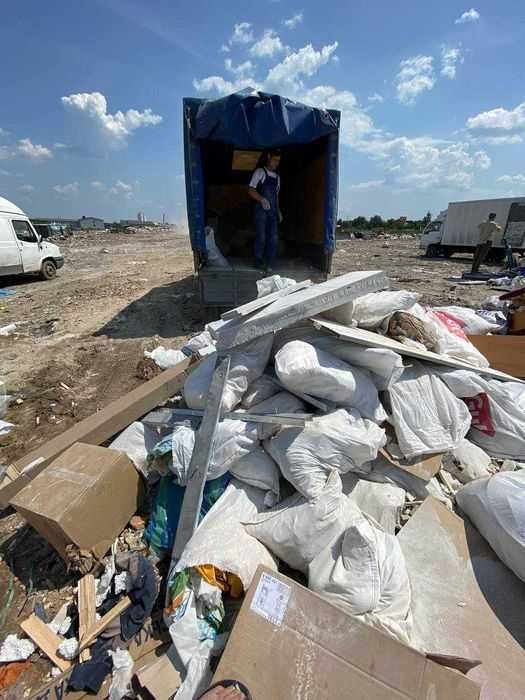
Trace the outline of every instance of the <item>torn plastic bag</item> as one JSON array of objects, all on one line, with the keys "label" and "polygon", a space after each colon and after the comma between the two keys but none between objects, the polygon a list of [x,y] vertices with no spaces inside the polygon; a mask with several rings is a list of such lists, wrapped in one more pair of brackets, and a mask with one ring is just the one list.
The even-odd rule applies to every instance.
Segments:
[{"label": "torn plastic bag", "polygon": [[306,573],[309,565],[319,552],[347,528],[348,524],[352,522],[358,509],[342,492],[341,478],[338,472],[332,471],[329,475],[323,490],[316,498],[308,500],[298,493],[281,502],[271,510],[246,520],[246,532],[264,544],[273,554],[293,568]]},{"label": "torn plastic bag", "polygon": [[241,482],[262,490],[272,495],[264,500],[269,505],[274,505],[279,499],[280,490],[279,483],[280,474],[278,466],[270,456],[261,447],[257,449],[237,460],[230,469],[230,473]]},{"label": "torn plastic bag", "polygon": [[209,332],[205,330],[201,333],[193,337],[185,343],[185,345],[180,349],[187,355],[195,355],[198,357],[202,357],[215,351],[215,344]]},{"label": "torn plastic bag", "polygon": [[137,421],[128,426],[117,438],[110,443],[109,448],[121,451],[127,455],[135,465],[138,470],[147,478],[150,472],[148,465],[148,455],[159,441],[159,436],[155,429],[142,423]]},{"label": "torn plastic bag", "polygon": [[404,489],[390,483],[381,483],[368,480],[352,473],[347,473],[342,477],[343,491],[358,507],[362,512],[379,524],[384,531],[392,535],[396,534],[396,529],[401,527],[401,516],[405,503],[406,493]]},{"label": "torn plastic bag", "polygon": [[442,463],[442,467],[464,485],[475,479],[489,476],[488,468],[491,464],[491,459],[487,453],[479,447],[466,439],[463,439],[458,446],[443,456]]},{"label": "torn plastic bag", "polygon": [[490,477],[476,480],[462,487],[456,495],[456,501],[459,507],[469,518],[499,557],[521,580],[525,581],[525,470],[514,472],[501,472]]},{"label": "torn plastic bag", "polygon": [[294,279],[281,276],[277,274],[256,281],[257,289],[257,297],[259,298],[296,284],[297,283]]},{"label": "torn plastic bag", "polygon": [[[235,420],[225,419],[218,424],[213,444],[213,448],[207,475],[207,480],[216,479],[228,471],[235,461],[259,447],[260,435],[259,424]],[[175,426],[172,436],[172,462],[167,465],[181,486],[185,486],[189,467],[195,443],[196,430],[186,425]],[[276,428],[266,423],[265,430]]]},{"label": "torn plastic bag", "polygon": [[309,566],[308,577],[308,588],[319,593],[347,612],[389,633],[404,643],[409,644],[412,618],[410,613],[411,591],[405,560],[400,546],[395,536],[386,533],[374,526],[363,515],[358,514],[353,523],[328,546],[322,549]]},{"label": "torn plastic bag", "polygon": [[[240,346],[231,351],[230,369],[223,396],[222,409],[229,412],[239,404],[249,385],[262,374],[269,360],[273,339],[273,334],[268,334]],[[205,358],[191,373],[185,381],[183,393],[187,406],[192,409],[204,409],[212,377],[214,373],[218,354],[212,353]]]},{"label": "torn plastic bag", "polygon": [[249,587],[258,566],[262,565],[276,571],[275,561],[264,545],[249,535],[241,523],[248,522],[256,518],[265,511],[264,499],[265,495],[261,490],[233,480],[224,493],[209,511],[187,544],[180,559],[175,568],[175,572],[179,572],[187,568],[210,564],[223,571],[235,574],[241,581],[245,590]]},{"label": "torn plastic bag", "polygon": [[389,394],[392,410],[391,422],[394,426],[399,446],[405,458],[448,451],[458,446],[469,430],[471,421],[470,413],[464,403],[457,398],[437,376],[418,363],[406,368],[401,378],[389,388]]},{"label": "torn plastic bag", "polygon": [[365,417],[380,423],[386,420],[387,416],[379,400],[377,389],[367,373],[353,367],[331,354],[302,341],[292,341],[284,346],[275,356],[275,370],[282,384],[291,391],[298,391],[333,401],[342,406],[355,408]]},{"label": "torn plastic bag", "polygon": [[447,385],[454,395],[466,401],[472,416],[472,426],[467,438],[480,447],[493,457],[521,460],[525,459],[525,384],[521,383],[484,378],[468,370],[451,370],[433,367],[433,369]]},{"label": "torn plastic bag", "polygon": [[335,308],[328,312],[329,317],[334,321],[348,325],[352,323],[366,329],[375,330],[394,312],[406,310],[414,305],[420,299],[420,294],[404,290],[397,291],[380,291],[362,295],[358,297],[351,302]]},{"label": "torn plastic bag", "polygon": [[164,348],[164,346],[159,346],[150,352],[146,350],[144,352],[145,357],[151,359],[163,370],[173,367],[177,365],[184,360],[187,359],[187,355],[183,351],[168,348]]},{"label": "torn plastic bag", "polygon": [[133,674],[134,661],[129,651],[122,649],[117,649],[114,651],[110,650],[109,653],[113,661],[112,681],[109,690],[109,696],[108,700],[121,700],[127,696],[131,691],[131,681]]},{"label": "torn plastic bag", "polygon": [[242,397],[241,405],[243,408],[248,409],[268,399],[278,393],[280,389],[278,385],[270,376],[264,374],[249,385],[246,394]]},{"label": "torn plastic bag", "polygon": [[477,311],[466,307],[452,306],[445,306],[441,307],[437,307],[433,310],[448,314],[458,320],[462,326],[464,331],[468,335],[482,335],[497,332],[500,328],[500,323],[491,322],[490,318],[479,315]]},{"label": "torn plastic bag", "polygon": [[264,443],[265,449],[278,464],[284,477],[307,499],[318,497],[325,487],[329,471],[334,469],[344,474],[350,470],[365,472],[369,470],[369,462],[377,456],[378,449],[386,444],[386,435],[384,430],[371,421],[364,419],[354,410],[340,409],[327,415],[314,418],[304,429],[296,428],[287,428],[282,430],[273,438]]}]

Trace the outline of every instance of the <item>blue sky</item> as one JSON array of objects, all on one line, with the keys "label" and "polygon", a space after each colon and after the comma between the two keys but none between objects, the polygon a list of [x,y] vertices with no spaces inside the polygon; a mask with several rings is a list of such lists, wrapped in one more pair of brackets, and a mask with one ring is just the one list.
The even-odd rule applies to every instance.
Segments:
[{"label": "blue sky", "polygon": [[149,218],[182,221],[185,213],[182,144],[181,99],[186,96],[216,97],[249,85],[276,92],[319,106],[342,109],[340,207],[341,216],[371,215],[420,217],[429,209],[435,214],[451,200],[525,194],[525,5],[517,0],[503,3],[447,0],[432,4],[414,0],[392,2],[369,0],[323,3],[298,0],[260,0],[254,3],[209,0],[205,3],[171,2],[164,0],[79,0],[75,2],[20,0],[3,10],[0,31],[3,58],[1,72],[4,90],[0,106],[0,192],[33,215],[102,216],[108,220],[134,217],[140,209]]}]

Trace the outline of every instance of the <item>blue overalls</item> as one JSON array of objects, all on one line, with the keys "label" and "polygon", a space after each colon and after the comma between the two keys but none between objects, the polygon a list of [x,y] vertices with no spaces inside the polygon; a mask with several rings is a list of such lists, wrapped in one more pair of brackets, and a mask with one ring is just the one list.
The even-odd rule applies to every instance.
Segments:
[{"label": "blue overalls", "polygon": [[256,238],[255,243],[255,255],[256,265],[263,265],[265,262],[268,267],[272,267],[274,261],[277,253],[278,239],[279,210],[278,203],[278,187],[279,177],[271,177],[265,167],[265,180],[257,185],[257,192],[268,201],[270,205],[269,211],[264,210],[261,204],[257,203],[255,209]]}]

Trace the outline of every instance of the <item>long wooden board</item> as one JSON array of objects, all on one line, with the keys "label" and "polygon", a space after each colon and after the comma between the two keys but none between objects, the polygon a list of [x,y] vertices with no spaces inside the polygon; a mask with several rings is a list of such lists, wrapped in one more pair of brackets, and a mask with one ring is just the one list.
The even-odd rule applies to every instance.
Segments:
[{"label": "long wooden board", "polygon": [[[82,643],[90,629],[96,625],[96,589],[94,575],[88,574],[79,580],[78,589],[78,602],[79,624],[79,642]],[[91,657],[89,649],[84,649],[80,654],[80,662],[88,661]]]},{"label": "long wooden board", "polygon": [[48,658],[63,672],[68,670],[71,666],[71,662],[57,655],[58,648],[63,640],[50,629],[34,612],[30,617],[23,621],[20,625],[22,629]]}]

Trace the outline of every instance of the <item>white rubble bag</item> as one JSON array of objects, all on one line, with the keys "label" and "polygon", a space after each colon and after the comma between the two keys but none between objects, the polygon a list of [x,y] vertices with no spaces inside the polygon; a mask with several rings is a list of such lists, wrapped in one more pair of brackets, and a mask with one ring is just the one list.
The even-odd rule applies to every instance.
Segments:
[{"label": "white rubble bag", "polygon": [[298,493],[280,502],[276,507],[255,517],[244,520],[246,532],[264,544],[273,554],[293,568],[306,574],[310,563],[321,550],[328,546],[335,537],[343,532],[355,517],[357,508],[342,492],[341,476],[333,470],[329,475],[323,490],[316,498],[308,500]]},{"label": "white rubble bag", "polygon": [[306,407],[303,401],[289,392],[279,389],[278,393],[256,404],[247,409],[246,413],[252,413],[256,415],[273,415],[287,413],[300,413],[305,412]]},{"label": "white rubble bag", "polygon": [[159,346],[150,352],[146,350],[144,352],[145,357],[153,360],[160,369],[164,370],[177,365],[181,362],[187,359],[188,356],[180,350],[168,349],[163,346]]},{"label": "white rubble bag", "polygon": [[480,447],[492,457],[525,460],[525,385],[519,382],[501,381],[480,376],[468,370],[450,370],[443,368],[433,368],[456,396],[466,400],[472,415],[472,424],[467,438]]},{"label": "white rubble bag", "polygon": [[140,422],[136,421],[129,425],[116,439],[112,441],[108,447],[122,452],[127,455],[144,477],[147,478],[149,474],[147,463],[148,455],[159,441],[159,436],[155,429]]},{"label": "white rubble bag", "polygon": [[280,392],[280,388],[278,385],[269,375],[264,374],[249,384],[247,391],[243,397],[241,403],[242,408],[248,409],[255,405],[260,403]]},{"label": "white rubble bag", "polygon": [[275,356],[275,369],[281,383],[291,391],[298,391],[317,397],[330,400],[342,406],[355,408],[365,417],[380,423],[387,419],[387,415],[379,400],[378,391],[367,373],[355,368],[331,354],[302,341],[293,341],[285,345]]},{"label": "white rubble bag", "polygon": [[490,476],[488,468],[491,464],[491,458],[485,451],[465,438],[460,443],[458,446],[443,456],[442,461],[442,467],[464,485],[476,479],[484,477]]},{"label": "white rubble bag", "polygon": [[215,240],[214,229],[210,226],[205,226],[205,237],[207,256],[207,261],[210,266],[217,267],[230,267],[230,265],[218,247]]},{"label": "white rubble bag", "polygon": [[520,470],[515,472],[500,472],[492,476],[474,481],[462,487],[456,495],[456,501],[462,512],[466,514],[499,557],[521,580],[525,581],[525,471]]},{"label": "white rubble bag", "polygon": [[272,506],[279,501],[280,487],[279,483],[280,475],[279,468],[272,458],[262,448],[258,448],[237,460],[230,468],[230,473],[241,482],[262,490],[266,492],[265,505]]},{"label": "white rubble bag", "polygon": [[410,643],[411,621],[411,590],[405,560],[399,543],[395,536],[386,533],[373,525],[359,512],[354,522],[328,546],[322,549],[309,565],[308,576],[308,588],[319,593],[344,610],[371,625],[380,628],[406,644]]},{"label": "white rubble bag", "polygon": [[[224,411],[231,411],[241,400],[248,388],[249,384],[262,375],[270,356],[273,340],[273,334],[268,334],[240,346],[231,351],[230,369],[224,392],[222,407]],[[192,409],[204,409],[208,392],[215,369],[218,354],[214,352],[206,357],[191,373],[185,381],[183,393],[187,406]]]},{"label": "white rubble bag", "polygon": [[466,307],[452,306],[445,306],[441,307],[435,307],[435,310],[451,315],[460,321],[463,326],[463,329],[466,335],[483,335],[496,332],[501,328],[499,323],[491,321],[489,317],[479,315],[475,310]]},{"label": "white rubble bag", "polygon": [[[352,305],[351,319],[354,325],[370,330],[375,330],[396,311],[405,311],[414,305],[419,299],[421,295],[417,293],[404,290],[392,291],[382,291],[374,292],[360,296],[353,300]],[[337,316],[341,314],[341,306],[333,310]]]},{"label": "white rubble bag", "polygon": [[259,298],[293,285],[297,284],[296,280],[276,274],[256,281],[257,291],[258,292],[257,297]]},{"label": "white rubble bag", "polygon": [[241,581],[245,591],[249,588],[258,566],[262,565],[276,571],[277,567],[273,557],[264,545],[248,533],[242,523],[257,519],[265,510],[264,499],[265,495],[264,491],[233,480],[203,519],[187,544],[175,568],[176,572],[206,564],[212,565],[219,569],[236,575]]},{"label": "white rubble bag", "polygon": [[194,355],[201,357],[210,354],[215,351],[215,344],[209,332],[206,330],[188,340],[181,349],[186,355]]},{"label": "white rubble bag", "polygon": [[382,483],[368,480],[368,474],[364,479],[354,473],[349,472],[342,477],[343,491],[358,507],[363,513],[376,521],[387,534],[395,535],[396,529],[401,526],[401,514],[405,505],[406,493],[404,489],[391,483]]},{"label": "white rubble bag", "polygon": [[391,422],[394,426],[399,447],[406,458],[422,455],[448,451],[458,446],[469,430],[471,422],[471,416],[464,402],[456,398],[439,377],[420,364],[416,363],[410,367],[406,368],[401,378],[389,388],[389,394],[392,410]]},{"label": "white rubble bag", "polygon": [[440,354],[449,356],[469,363],[476,367],[485,368],[489,367],[489,362],[466,337],[460,326],[451,322],[445,323],[445,318],[439,316],[430,309],[424,309],[420,304],[415,304],[407,312],[419,318],[424,324],[430,334],[436,337],[437,341],[434,351]]},{"label": "white rubble bag", "polygon": [[282,430],[274,437],[264,443],[264,448],[278,464],[284,477],[307,499],[318,497],[325,487],[330,469],[343,473],[354,471],[368,472],[370,468],[368,463],[376,457],[379,449],[386,444],[386,435],[384,430],[371,421],[364,419],[354,410],[340,409],[332,413],[318,417],[307,423],[305,428],[287,428]]},{"label": "white rubble bag", "polygon": [[[207,475],[207,480],[212,480],[218,478],[228,471],[237,460],[259,447],[259,425],[255,423],[225,419],[218,424],[213,444],[213,448]],[[185,486],[187,482],[188,471],[196,439],[196,430],[187,425],[176,425],[172,434],[172,463],[168,465],[180,486]]]}]

